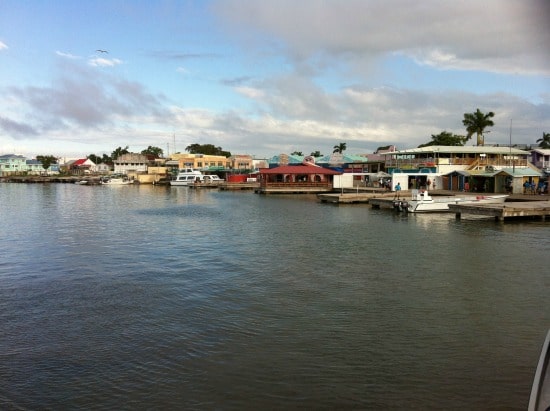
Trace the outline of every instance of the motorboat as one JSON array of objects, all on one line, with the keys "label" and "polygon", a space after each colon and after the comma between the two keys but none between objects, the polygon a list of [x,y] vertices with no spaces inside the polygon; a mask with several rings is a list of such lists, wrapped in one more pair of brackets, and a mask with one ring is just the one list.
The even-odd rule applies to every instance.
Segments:
[{"label": "motorboat", "polygon": [[128,178],[128,176],[124,175],[112,175],[107,177],[103,177],[100,181],[101,186],[102,185],[126,185],[133,184],[134,180]]},{"label": "motorboat", "polygon": [[528,411],[546,411],[550,409],[550,329],[543,344],[542,350],[534,377],[529,403],[528,407]]},{"label": "motorboat", "polygon": [[184,169],[180,169],[175,179],[171,180],[170,183],[171,186],[190,186],[196,183],[200,183],[204,181],[204,174],[200,170],[196,170],[191,168]]},{"label": "motorboat", "polygon": [[224,183],[226,181],[225,180],[216,175],[208,175],[208,174],[203,176],[203,180],[202,181],[197,183],[196,181],[194,184],[196,186],[200,186],[215,187],[220,185]]},{"label": "motorboat", "polygon": [[411,191],[411,200],[407,201],[406,208],[408,212],[449,212],[448,204],[480,204],[484,203],[499,204],[505,203],[506,198],[510,195],[506,194],[471,195],[458,196],[438,196],[432,197],[427,190],[421,190],[415,189]]},{"label": "motorboat", "polygon": [[76,183],[74,184],[80,185],[84,185],[88,184],[88,180],[79,180],[74,182]]}]

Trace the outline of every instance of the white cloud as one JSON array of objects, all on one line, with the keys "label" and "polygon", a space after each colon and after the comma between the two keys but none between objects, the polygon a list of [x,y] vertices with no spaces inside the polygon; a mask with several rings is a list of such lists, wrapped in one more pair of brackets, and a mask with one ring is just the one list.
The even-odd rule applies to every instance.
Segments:
[{"label": "white cloud", "polygon": [[97,67],[112,67],[124,63],[120,60],[115,58],[111,59],[96,57],[88,60],[89,65]]},{"label": "white cloud", "polygon": [[9,48],[8,47],[4,42],[0,41],[0,50],[4,50]]},{"label": "white cloud", "polygon": [[288,51],[288,56],[296,61],[323,55],[329,58],[352,56],[356,59],[363,59],[397,52],[415,57],[419,61],[441,68],[473,69],[491,72],[509,72],[509,67],[514,67],[514,71],[529,73],[550,73],[550,60],[548,49],[550,42],[550,31],[548,27],[550,3],[542,1],[487,0],[481,3],[476,0],[467,0],[456,2],[442,2],[438,0],[425,0],[417,3],[406,0],[347,0],[305,1],[283,0],[275,2],[253,2],[245,0],[225,0],[217,2],[214,9],[222,19],[232,25],[236,34],[241,33],[242,27],[254,29],[263,35],[252,37],[258,42],[275,41]]},{"label": "white cloud", "polygon": [[62,57],[75,60],[76,59],[80,59],[80,57],[69,53],[66,53],[59,51],[54,52],[59,56]]}]

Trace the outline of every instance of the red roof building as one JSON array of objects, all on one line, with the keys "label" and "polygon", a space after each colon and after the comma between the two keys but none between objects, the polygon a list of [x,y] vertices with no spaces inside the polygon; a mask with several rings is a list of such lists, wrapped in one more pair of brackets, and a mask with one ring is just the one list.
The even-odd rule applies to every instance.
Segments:
[{"label": "red roof building", "polygon": [[319,193],[332,191],[333,187],[333,176],[343,174],[334,170],[314,165],[286,165],[274,168],[266,169],[260,169],[259,174],[260,182],[259,193]]}]

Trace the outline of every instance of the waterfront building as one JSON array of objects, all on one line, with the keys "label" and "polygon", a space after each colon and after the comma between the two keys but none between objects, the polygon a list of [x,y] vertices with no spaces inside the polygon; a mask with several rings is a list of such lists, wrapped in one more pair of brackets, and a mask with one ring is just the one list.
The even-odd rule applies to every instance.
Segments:
[{"label": "waterfront building", "polygon": [[149,160],[147,156],[143,154],[133,153],[128,153],[120,156],[114,160],[114,173],[117,174],[142,173],[147,173],[147,169],[149,162]]},{"label": "waterfront building", "polygon": [[259,172],[260,185],[257,192],[262,194],[275,193],[319,193],[332,191],[333,187],[333,176],[343,174],[334,170],[314,165],[308,165],[302,164],[300,165],[285,165],[273,168],[261,169]]},{"label": "waterfront building", "polygon": [[465,190],[500,193],[504,192],[521,193],[524,181],[536,181],[541,176],[541,172],[532,164],[528,160],[530,153],[516,148],[499,146],[428,146],[426,147],[395,151],[385,154],[386,160],[385,165],[387,172],[392,175],[392,188],[399,182],[403,190],[417,188],[459,190]]},{"label": "waterfront building", "polygon": [[4,176],[13,175],[18,175],[26,173],[27,169],[26,160],[25,156],[13,154],[0,155],[0,175]]},{"label": "waterfront building", "polygon": [[174,161],[178,161],[178,169],[182,169],[191,168],[206,171],[218,171],[228,169],[230,169],[232,164],[231,159],[224,156],[215,155],[180,153],[175,153],[170,156],[170,164]]}]

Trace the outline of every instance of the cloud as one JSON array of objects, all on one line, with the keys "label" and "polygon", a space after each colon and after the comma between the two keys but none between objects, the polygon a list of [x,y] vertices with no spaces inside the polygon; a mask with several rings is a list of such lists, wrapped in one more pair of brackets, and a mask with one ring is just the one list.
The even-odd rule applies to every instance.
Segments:
[{"label": "cloud", "polygon": [[30,126],[22,123],[14,121],[8,118],[0,117],[0,129],[4,131],[5,133],[15,137],[24,136],[35,136],[38,134],[37,131]]},{"label": "cloud", "polygon": [[91,66],[98,67],[111,67],[122,64],[123,63],[121,60],[114,58],[111,59],[98,57],[95,57],[88,60],[88,64]]},{"label": "cloud", "polygon": [[60,51],[56,51],[55,54],[61,57],[62,57],[75,60],[78,59],[80,59],[80,57],[69,53],[65,53]]},{"label": "cloud", "polygon": [[18,135],[26,134],[31,137],[36,135],[36,129],[45,135],[54,135],[64,133],[68,130],[77,130],[78,135],[87,130],[98,130],[104,127],[115,127],[136,122],[169,121],[170,113],[165,107],[166,100],[164,96],[152,94],[141,84],[101,73],[79,64],[59,64],[57,76],[52,86],[13,86],[6,89],[3,94],[10,99],[10,104],[18,107],[18,117],[14,114],[9,118],[4,116],[2,124],[5,131],[17,131]]},{"label": "cloud", "polygon": [[186,53],[170,51],[152,51],[148,54],[155,58],[163,60],[183,60],[200,59],[204,59],[219,58],[220,55],[213,53]]},{"label": "cloud", "polygon": [[547,23],[550,16],[550,3],[542,1],[512,1],[488,0],[481,3],[471,0],[450,3],[433,0],[414,2],[407,0],[350,0],[304,1],[282,0],[275,2],[252,2],[245,0],[225,0],[214,3],[213,9],[226,26],[231,28],[236,37],[242,34],[242,27],[255,30],[257,35],[251,36],[259,46],[269,43],[278,44],[281,50],[287,50],[288,58],[295,62],[320,57],[331,60],[337,57],[346,57],[349,61],[375,58],[394,53],[401,53],[421,62],[445,69],[480,70],[491,72],[509,72],[511,66],[518,72],[550,74],[550,58],[547,50],[550,43],[550,31]]},{"label": "cloud", "polygon": [[0,50],[4,50],[9,48],[8,47],[4,42],[0,41]]}]

